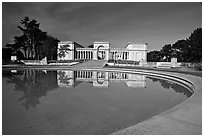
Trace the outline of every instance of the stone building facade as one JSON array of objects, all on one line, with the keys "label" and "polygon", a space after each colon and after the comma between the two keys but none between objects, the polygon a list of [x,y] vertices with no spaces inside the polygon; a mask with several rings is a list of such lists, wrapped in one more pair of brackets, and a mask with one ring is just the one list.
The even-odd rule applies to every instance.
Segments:
[{"label": "stone building facade", "polygon": [[58,60],[102,60],[100,59],[107,60],[113,59],[116,60],[126,60],[142,62],[146,62],[147,60],[147,44],[145,43],[130,43],[124,48],[111,48],[109,42],[94,42],[93,47],[94,48],[86,48],[79,44],[75,42],[69,41],[63,41],[58,43]]}]

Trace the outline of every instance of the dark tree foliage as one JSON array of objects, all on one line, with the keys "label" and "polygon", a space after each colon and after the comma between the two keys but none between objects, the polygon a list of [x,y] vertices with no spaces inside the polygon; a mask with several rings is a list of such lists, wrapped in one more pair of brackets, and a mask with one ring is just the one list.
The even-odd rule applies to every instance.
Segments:
[{"label": "dark tree foliage", "polygon": [[14,39],[14,43],[12,44],[8,44],[5,46],[12,48],[12,51],[15,53],[21,51],[23,54],[25,59],[35,59],[39,60],[45,57],[46,57],[49,59],[58,59],[56,58],[57,54],[57,42],[60,41],[56,39],[51,36],[47,36],[47,32],[42,31],[40,28],[40,23],[39,23],[34,19],[30,20],[29,17],[24,17],[21,21],[21,26],[18,26],[19,30],[23,33],[22,34],[21,36],[15,36]]},{"label": "dark tree foliage", "polygon": [[177,42],[172,45],[172,49],[176,55],[175,57],[176,57],[179,62],[187,62],[189,58],[190,54],[190,52],[191,52],[189,48],[188,43],[186,40],[178,40]]},{"label": "dark tree foliage", "polygon": [[147,61],[150,62],[158,62],[162,60],[162,56],[160,51],[152,51],[148,53],[147,54]]},{"label": "dark tree foliage", "polygon": [[53,37],[48,35],[46,39],[43,43],[42,48],[42,52],[41,50],[43,57],[40,58],[44,58],[46,56],[48,60],[57,60],[57,49],[59,40]]},{"label": "dark tree foliage", "polygon": [[3,48],[2,51],[2,64],[5,64],[10,61],[12,53],[12,49],[10,48]]},{"label": "dark tree foliage", "polygon": [[163,60],[161,61],[166,61],[167,62],[171,60],[172,55],[172,51],[171,44],[166,44],[168,45],[163,46],[160,52]]},{"label": "dark tree foliage", "polygon": [[40,51],[42,46],[42,42],[45,40],[47,35],[46,32],[42,31],[40,28],[40,23],[36,23],[38,22],[34,19],[31,20],[27,17],[25,17],[25,18],[20,21],[22,22],[20,22],[22,26],[18,26],[18,28],[22,31],[24,36],[25,36],[23,40],[27,48],[28,52],[28,54],[24,56],[26,56],[26,58],[36,59],[40,59]]},{"label": "dark tree foliage", "polygon": [[67,53],[68,55],[70,50],[69,47],[71,46],[67,45],[61,45],[60,48],[58,55],[60,58],[67,56],[66,55]]},{"label": "dark tree foliage", "polygon": [[187,40],[189,44],[190,51],[191,51],[190,55],[191,55],[189,59],[191,59],[188,61],[195,62],[201,62],[202,58],[202,28],[198,28],[192,33],[191,34],[188,40]]},{"label": "dark tree foliage", "polygon": [[89,48],[94,48],[94,45],[92,44],[87,47]]},{"label": "dark tree foliage", "polygon": [[176,57],[179,62],[202,62],[202,28],[197,28],[197,29],[192,32],[194,33],[191,33],[190,37],[185,40],[179,40],[175,43],[171,45],[172,44],[166,44],[165,47],[164,45],[160,51],[152,51],[147,54],[147,60],[150,62],[169,61],[171,61],[172,56],[173,57]]}]

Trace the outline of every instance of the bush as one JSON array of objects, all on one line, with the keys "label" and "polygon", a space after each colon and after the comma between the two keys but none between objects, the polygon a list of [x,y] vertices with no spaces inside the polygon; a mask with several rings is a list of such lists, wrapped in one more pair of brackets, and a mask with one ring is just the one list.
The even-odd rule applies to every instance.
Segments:
[{"label": "bush", "polygon": [[199,63],[197,64],[196,64],[194,68],[197,70],[202,71],[202,65],[203,64]]}]

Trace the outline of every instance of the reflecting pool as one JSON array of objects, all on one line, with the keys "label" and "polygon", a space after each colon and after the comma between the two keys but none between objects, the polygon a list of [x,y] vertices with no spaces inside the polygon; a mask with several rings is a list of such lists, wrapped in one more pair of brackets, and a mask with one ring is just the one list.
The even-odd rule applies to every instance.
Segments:
[{"label": "reflecting pool", "polygon": [[161,79],[145,75],[125,73],[113,72],[85,71],[81,71],[59,70],[55,71],[41,70],[4,70],[2,73],[2,126],[3,134],[109,134],[143,121],[171,108],[180,103],[192,95],[192,93],[185,87],[175,82]]}]

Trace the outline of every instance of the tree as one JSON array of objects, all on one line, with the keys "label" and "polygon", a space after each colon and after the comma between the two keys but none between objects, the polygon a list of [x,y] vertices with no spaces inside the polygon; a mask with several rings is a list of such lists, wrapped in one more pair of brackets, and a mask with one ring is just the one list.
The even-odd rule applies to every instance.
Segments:
[{"label": "tree", "polygon": [[92,44],[87,47],[89,48],[94,48],[94,45]]},{"label": "tree", "polygon": [[162,47],[161,52],[160,50],[162,57],[163,61],[170,61],[171,60],[172,52],[171,44],[166,44],[166,45]]},{"label": "tree", "polygon": [[18,27],[23,34],[20,36],[15,36],[14,39],[14,43],[12,44],[8,44],[5,46],[12,48],[12,52],[15,53],[22,51],[24,53],[24,57],[27,59],[35,59],[39,60],[45,57],[48,57],[48,59],[55,60],[57,59],[57,47],[59,40],[51,36],[49,36],[48,37],[47,32],[41,30],[40,27],[40,23],[39,23],[34,19],[30,20],[28,17],[24,17],[21,21],[21,26],[18,26]]},{"label": "tree", "polygon": [[179,40],[171,46],[171,44],[168,44],[164,45],[160,51],[152,51],[147,54],[148,61],[154,62],[157,61],[171,61],[169,60],[173,57],[177,57],[178,61],[181,62],[201,62],[202,60],[202,28],[197,28],[197,29],[192,32],[194,33],[191,33],[190,37],[185,40]]},{"label": "tree", "polygon": [[59,40],[53,37],[48,35],[46,39],[43,43],[42,48],[42,56],[44,57],[46,56],[48,60],[57,60],[57,49]]},{"label": "tree", "polygon": [[60,48],[60,50],[58,54],[59,58],[65,57],[67,53],[68,55],[70,50],[70,48],[69,50],[70,45],[61,45]]},{"label": "tree", "polygon": [[25,18],[21,20],[21,22],[20,23],[24,26],[18,26],[18,27],[23,33],[23,34],[26,38],[25,37],[24,41],[26,44],[26,45],[28,52],[28,58],[36,59],[40,59],[40,54],[39,56],[40,48],[42,45],[42,41],[46,39],[46,32],[44,32],[39,28],[40,24],[41,23],[36,23],[38,22],[34,19],[31,20],[27,17],[25,17]]},{"label": "tree", "polygon": [[19,36],[15,36],[14,39],[14,44],[18,46],[19,49],[17,50],[20,51],[18,50],[22,48],[24,51],[24,57],[28,57],[27,56],[26,52],[27,54],[27,46],[25,41],[27,40],[26,35],[23,35]]},{"label": "tree", "polygon": [[202,60],[202,28],[197,28],[197,29],[193,31],[187,41],[188,41],[189,46],[191,50],[191,54],[190,54],[191,56],[190,61],[193,62],[201,62]]},{"label": "tree", "polygon": [[10,61],[12,53],[12,49],[10,48],[2,48],[2,64],[6,64]]},{"label": "tree", "polygon": [[172,49],[173,51],[176,55],[177,60],[180,62],[188,62],[189,56],[190,54],[189,53],[191,52],[189,48],[188,42],[185,40],[178,40],[177,42],[172,45]]},{"label": "tree", "polygon": [[147,54],[147,61],[150,62],[157,62],[162,61],[162,56],[160,51],[152,51],[148,53]]}]

